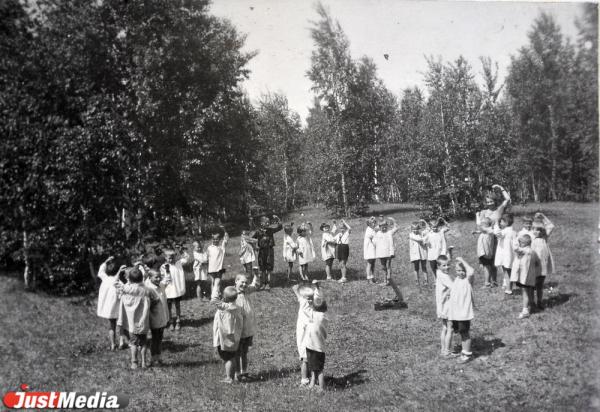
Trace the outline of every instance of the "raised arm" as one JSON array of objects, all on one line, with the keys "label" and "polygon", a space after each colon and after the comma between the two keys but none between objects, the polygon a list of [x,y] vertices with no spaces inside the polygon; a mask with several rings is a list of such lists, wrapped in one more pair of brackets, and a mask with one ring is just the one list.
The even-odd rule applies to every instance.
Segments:
[{"label": "raised arm", "polygon": [[389,230],[392,234],[392,235],[397,232],[399,228],[398,227],[396,220],[392,217],[388,217],[389,220],[392,221],[392,226]]},{"label": "raised arm", "polygon": [[456,260],[460,262],[464,265],[466,273],[468,279],[471,284],[473,283],[474,273],[474,268],[467,263],[462,257],[457,257]]},{"label": "raised arm", "polygon": [[100,279],[103,279],[107,277],[106,268],[108,264],[109,263],[114,260],[114,256],[109,256],[100,266],[97,275]]},{"label": "raised arm", "polygon": [[342,224],[343,224],[350,233],[351,229],[351,228],[349,224],[343,219],[341,219]]},{"label": "raised arm", "polygon": [[542,218],[546,233],[548,237],[555,228],[555,226],[543,213],[539,212],[534,216]]},{"label": "raised arm", "polygon": [[496,184],[491,187],[500,190],[503,197],[503,201],[501,204],[496,210],[498,217],[496,220],[499,220],[502,215],[503,214],[506,207],[507,207],[511,200],[509,193],[501,186],[497,184]]}]

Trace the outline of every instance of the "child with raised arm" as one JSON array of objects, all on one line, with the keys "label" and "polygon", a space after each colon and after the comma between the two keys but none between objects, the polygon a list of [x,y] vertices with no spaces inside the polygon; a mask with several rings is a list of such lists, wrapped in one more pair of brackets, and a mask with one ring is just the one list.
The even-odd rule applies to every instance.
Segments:
[{"label": "child with raised arm", "polygon": [[325,263],[325,267],[326,277],[327,280],[333,280],[331,272],[334,259],[335,259],[335,252],[336,244],[333,233],[337,230],[336,226],[334,221],[333,227],[328,223],[322,223],[320,226],[320,230],[323,232],[322,237],[321,246],[321,250],[322,258]]},{"label": "child with raised arm", "polygon": [[529,235],[532,239],[534,238],[532,230],[533,219],[529,216],[525,216],[521,219],[522,223],[522,227],[520,231],[516,234],[517,239],[523,235],[525,234]]},{"label": "child with raised arm", "polygon": [[469,333],[471,321],[474,317],[473,306],[473,281],[474,269],[461,257],[457,257],[456,269],[456,276],[450,288],[450,294],[448,306],[448,320],[452,322],[452,328],[454,333],[459,333],[461,337],[462,347],[461,357],[459,362],[464,363],[472,360],[471,341]]},{"label": "child with raised arm", "polygon": [[479,235],[477,241],[477,255],[484,274],[484,287],[490,287],[495,286],[495,277],[496,269],[495,271],[494,261],[496,246],[496,238],[493,231],[492,224],[492,220],[488,217],[483,217],[479,223],[479,230],[472,233]]},{"label": "child with raised arm", "polygon": [[325,358],[325,343],[327,336],[327,331],[328,319],[325,314],[327,311],[327,304],[320,290],[319,283],[315,280],[313,283],[314,290],[313,301],[313,306],[305,306],[304,310],[307,317],[308,323],[306,327],[304,338],[304,345],[306,348],[307,370],[310,374],[310,379],[309,388],[314,388],[317,383],[320,391],[325,390],[324,370]]},{"label": "child with raised arm", "polygon": [[452,340],[452,329],[448,321],[449,301],[453,281],[449,274],[449,259],[444,255],[440,255],[437,259],[436,285],[435,289],[437,317],[442,320],[442,328],[440,336],[441,348],[441,356],[446,357],[451,357],[450,345]]},{"label": "child with raised arm", "polygon": [[532,241],[530,236],[526,234],[518,238],[518,246],[515,250],[515,257],[513,261],[513,266],[511,272],[511,281],[515,283],[522,288],[523,304],[523,308],[518,317],[519,319],[528,318],[531,312],[531,307],[533,306],[534,292],[537,277],[541,275],[540,260],[536,252],[532,250],[531,245]]},{"label": "child with raised arm", "polygon": [[161,356],[161,350],[164,328],[168,325],[169,315],[167,300],[165,292],[166,287],[171,281],[169,277],[163,278],[158,270],[149,269],[147,279],[145,285],[152,295],[150,299],[154,302],[150,308],[149,320],[150,324],[151,340],[150,347],[151,361],[147,365],[156,364],[158,365],[162,363]]},{"label": "child with raised arm", "polygon": [[351,232],[351,228],[344,219],[341,219],[342,225],[339,233],[335,236],[335,240],[337,244],[336,249],[336,256],[339,262],[341,269],[341,277],[339,280],[340,283],[347,283],[347,263],[349,256],[349,237]]},{"label": "child with raised arm", "polygon": [[222,232],[214,232],[211,237],[212,244],[207,248],[208,270],[208,274],[211,280],[211,299],[213,299],[220,296],[220,285],[222,276],[225,271],[223,265],[225,254],[225,250],[229,237],[223,226],[221,225]]},{"label": "child with raised arm", "polygon": [[227,286],[223,292],[223,301],[213,294],[212,302],[217,306],[217,310],[215,314],[213,326],[213,345],[218,356],[223,360],[225,368],[225,378],[220,382],[227,383],[232,383],[234,379],[237,368],[237,362],[238,352],[243,326],[243,317],[242,310],[235,303],[237,296],[236,288],[232,286]]},{"label": "child with raised arm", "polygon": [[283,252],[283,256],[284,260],[287,264],[287,274],[288,284],[291,280],[291,276],[293,268],[294,263],[298,257],[297,255],[298,245],[292,236],[293,232],[293,222],[284,226]]},{"label": "child with raised arm", "polygon": [[266,290],[270,289],[270,284],[271,274],[274,268],[274,244],[275,246],[274,234],[282,229],[281,219],[276,215],[272,215],[272,219],[264,215],[261,219],[260,226],[254,236],[258,242],[258,262],[261,275],[261,284]]},{"label": "child with raised arm", "polygon": [[246,274],[251,275],[253,274],[253,267],[256,260],[255,247],[258,242],[254,237],[250,236],[250,232],[246,230],[243,230],[240,237],[240,250],[239,252],[240,262],[242,265]]},{"label": "child with raised arm", "polygon": [[419,268],[420,269],[424,277],[423,285],[428,286],[427,265],[427,250],[424,238],[421,231],[421,222],[413,222],[411,225],[411,231],[409,234],[409,258],[414,270],[415,276],[415,281],[417,286],[420,286]]},{"label": "child with raised arm", "polygon": [[385,219],[379,222],[379,231],[375,235],[373,239],[373,243],[375,244],[375,257],[380,260],[382,266],[384,271],[384,285],[389,285],[389,279],[388,262],[390,258],[390,253],[393,246],[389,243],[394,241],[390,235],[389,237],[388,223]]},{"label": "child with raised arm", "polygon": [[248,377],[248,353],[249,349],[253,344],[253,338],[256,328],[256,322],[254,312],[250,301],[248,295],[257,289],[249,284],[249,280],[247,275],[243,274],[238,274],[235,279],[235,286],[237,293],[236,304],[241,310],[243,321],[238,353],[239,357],[237,361],[239,376],[240,381]]},{"label": "child with raised arm", "polygon": [[[118,272],[115,269],[114,256],[109,256],[100,266],[97,277],[102,281],[99,290],[97,308],[97,316],[108,320],[108,325],[109,347],[112,352],[116,349],[116,329],[120,303],[117,291],[114,286],[119,280]],[[122,335],[121,338],[120,346],[124,345]]]},{"label": "child with raised arm", "polygon": [[556,226],[543,214],[538,212],[534,217],[535,222],[534,222],[532,227],[533,237],[531,248],[538,256],[540,260],[540,271],[539,275],[536,279],[536,285],[535,285],[537,301],[537,308],[542,311],[544,308],[542,300],[543,298],[543,289],[546,278],[552,274],[554,269],[554,259],[547,242],[548,238]]},{"label": "child with raised arm", "polygon": [[504,213],[499,221],[499,228],[494,232],[497,239],[497,244],[494,263],[497,269],[502,271],[503,275],[503,286],[506,294],[511,295],[512,293],[512,284],[510,281],[511,270],[514,257],[514,248],[516,241],[516,233],[513,229],[513,215]]},{"label": "child with raised arm", "polygon": [[[170,277],[171,281],[165,289],[169,313],[169,321],[171,330],[180,330],[181,313],[180,304],[182,299],[186,292],[185,274],[183,266],[187,261],[188,257],[185,252],[179,260],[176,259],[176,252],[173,250],[166,250],[164,253],[166,261],[160,268],[161,275],[165,278]],[[173,319],[172,312],[172,307],[174,303],[176,315]]]},{"label": "child with raised arm", "polygon": [[375,266],[376,258],[376,253],[374,239],[378,229],[375,217],[371,216],[366,223],[367,227],[364,234],[363,250],[364,248],[363,256],[366,263],[366,277],[368,282],[372,283],[376,283],[374,277]]},{"label": "child with raised arm", "polygon": [[298,246],[298,251],[299,274],[301,279],[305,281],[309,281],[308,272],[308,263],[314,261],[315,257],[314,245],[311,237],[312,233],[312,224],[309,222],[301,225],[297,228],[298,236],[297,240]]},{"label": "child with raised arm", "polygon": [[297,345],[301,367],[301,386],[305,386],[310,384],[306,346],[306,340],[307,326],[310,321],[309,310],[312,308],[315,289],[308,285],[294,285],[292,289],[296,296],[299,304],[299,308],[296,329],[296,335]]},{"label": "child with raised arm", "polygon": [[196,294],[197,298],[201,298],[203,300],[210,300],[210,283],[208,280],[207,268],[208,262],[207,254],[203,250],[201,242],[194,241],[193,244],[193,267],[194,279],[196,283]]},{"label": "child with raised arm", "polygon": [[437,276],[437,263],[440,256],[447,256],[447,244],[445,234],[449,229],[447,222],[442,217],[435,219],[431,219],[429,223],[429,232],[424,236],[427,247],[427,249],[429,265],[433,274],[434,278]]}]

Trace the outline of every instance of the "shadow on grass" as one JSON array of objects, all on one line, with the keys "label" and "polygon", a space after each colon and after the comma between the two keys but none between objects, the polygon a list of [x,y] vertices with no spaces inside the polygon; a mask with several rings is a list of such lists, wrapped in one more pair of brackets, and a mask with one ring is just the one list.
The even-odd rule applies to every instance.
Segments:
[{"label": "shadow on grass", "polygon": [[260,371],[255,374],[249,375],[246,380],[247,382],[268,381],[287,377],[292,374],[300,374],[300,367],[298,366],[293,367],[287,367],[275,369],[271,369],[264,371]]},{"label": "shadow on grass", "polygon": [[183,367],[194,367],[201,366],[209,364],[218,364],[222,362],[217,359],[212,359],[210,360],[202,360],[180,361],[170,362],[166,361],[162,367],[172,368]]},{"label": "shadow on grass", "polygon": [[546,307],[552,307],[561,305],[569,301],[572,296],[576,296],[576,294],[558,293],[560,294],[554,294],[550,295],[546,300],[545,298],[545,303]]},{"label": "shadow on grass", "polygon": [[212,324],[214,318],[208,317],[204,318],[198,318],[200,319],[195,318],[187,319],[185,318],[181,319],[181,327],[200,327],[207,324]]},{"label": "shadow on grass", "polygon": [[194,347],[203,346],[198,343],[192,344],[188,344],[176,342],[169,340],[164,340],[163,343],[162,347],[163,351],[167,351],[172,353],[176,353],[183,352],[192,347]]},{"label": "shadow on grass", "polygon": [[472,340],[472,350],[479,356],[488,356],[492,354],[496,349],[501,348],[506,346],[500,338],[493,338],[488,340],[482,337],[474,337]]},{"label": "shadow on grass", "polygon": [[326,382],[326,386],[333,388],[331,389],[342,390],[348,389],[353,386],[363,384],[367,381],[367,377],[363,376],[366,370],[363,369],[350,373],[341,377],[333,377],[333,376],[325,378]]}]

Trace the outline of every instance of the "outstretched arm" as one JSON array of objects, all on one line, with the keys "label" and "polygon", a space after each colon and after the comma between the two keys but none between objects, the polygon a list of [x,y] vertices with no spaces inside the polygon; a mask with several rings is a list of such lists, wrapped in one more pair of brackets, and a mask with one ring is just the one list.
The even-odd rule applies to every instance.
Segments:
[{"label": "outstretched arm", "polygon": [[536,213],[535,217],[541,218],[543,220],[544,228],[545,226],[546,235],[549,236],[553,230],[554,230],[555,226],[543,213],[539,212],[537,213]]},{"label": "outstretched arm", "polygon": [[509,193],[501,186],[497,184],[496,184],[492,186],[492,187],[500,190],[503,197],[503,201],[496,211],[498,216],[498,221],[500,217],[501,217],[504,212],[505,208],[507,207],[511,200]]},{"label": "outstretched arm", "polygon": [[466,271],[467,279],[468,277],[470,283],[473,283],[474,272],[474,268],[467,263],[462,257],[457,257],[456,260],[460,262],[464,265]]}]

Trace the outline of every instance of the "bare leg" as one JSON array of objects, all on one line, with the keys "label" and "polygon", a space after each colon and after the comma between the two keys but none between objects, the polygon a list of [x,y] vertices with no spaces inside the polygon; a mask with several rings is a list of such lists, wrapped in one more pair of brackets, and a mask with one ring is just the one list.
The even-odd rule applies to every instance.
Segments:
[{"label": "bare leg", "polygon": [[481,265],[482,270],[484,274],[485,287],[486,286],[490,286],[491,284],[491,274],[488,265]]},{"label": "bare leg", "polygon": [[178,299],[180,298],[176,299],[174,303],[175,303],[176,319],[175,327],[176,329],[180,329],[180,318],[181,316],[180,299]]},{"label": "bare leg", "polygon": [[471,355],[471,339],[469,333],[470,332],[461,332],[462,353],[466,355]]},{"label": "bare leg", "polygon": [[347,273],[346,260],[342,260],[340,261],[341,271],[341,280],[345,280],[344,281],[348,278],[346,277]]},{"label": "bare leg", "polygon": [[233,381],[235,370],[235,362],[232,358],[231,360],[225,361],[225,369],[226,379],[232,381]]},{"label": "bare leg", "polygon": [[316,380],[316,373],[315,371],[311,371],[311,376],[310,380],[309,387],[312,388],[315,386]]},{"label": "bare leg", "polygon": [[142,368],[146,368],[147,366],[146,361],[146,357],[147,347],[145,343],[143,346],[139,347],[140,359],[140,364]]},{"label": "bare leg", "polygon": [[324,372],[322,371],[318,371],[320,372],[317,372],[318,379],[318,383],[321,390],[325,390],[325,381]]},{"label": "bare leg", "polygon": [[240,351],[239,364],[239,371],[241,375],[243,375],[247,374],[248,366],[248,349],[249,348],[245,347]]},{"label": "bare leg", "polygon": [[444,354],[446,353],[445,348],[446,348],[445,344],[446,340],[446,336],[448,327],[448,322],[446,319],[442,319],[442,327],[440,335],[441,353]]},{"label": "bare leg", "polygon": [[309,377],[307,361],[303,360],[301,362],[301,378],[303,382],[304,382],[308,381]]},{"label": "bare leg", "polygon": [[437,279],[436,278],[437,262],[436,260],[430,260],[429,263],[431,271],[433,276],[433,280]]},{"label": "bare leg", "polygon": [[369,260],[367,260],[366,265],[366,274],[367,280],[369,280],[373,278],[373,272],[372,274],[371,264]]},{"label": "bare leg", "polygon": [[331,272],[331,264],[327,263],[326,262],[325,268],[326,276],[327,280],[331,280],[332,279]]},{"label": "bare leg", "polygon": [[444,344],[443,348],[445,353],[449,353],[450,351],[450,346],[452,341],[453,331],[449,321],[447,319],[446,324],[446,333],[444,339]]},{"label": "bare leg", "polygon": [[429,283],[428,280],[427,261],[426,260],[422,260],[420,261],[421,267],[421,271],[424,277],[424,284],[426,285]]},{"label": "bare leg", "polygon": [[139,351],[139,346],[135,345],[131,345],[130,347],[131,359],[131,369],[137,369],[137,354]]}]

